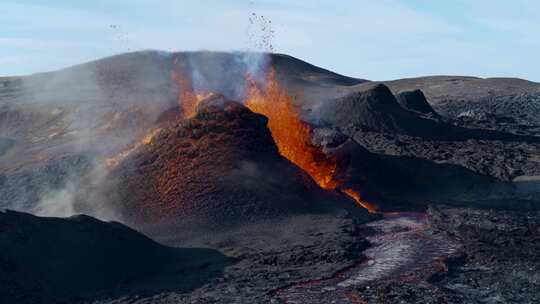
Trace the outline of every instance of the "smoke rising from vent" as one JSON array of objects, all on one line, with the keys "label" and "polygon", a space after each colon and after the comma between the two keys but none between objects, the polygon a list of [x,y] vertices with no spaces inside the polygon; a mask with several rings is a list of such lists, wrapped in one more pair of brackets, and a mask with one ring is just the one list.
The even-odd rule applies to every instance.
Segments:
[{"label": "smoke rising from vent", "polygon": [[108,208],[114,199],[108,194],[114,185],[108,181],[109,172],[116,166],[107,166],[107,161],[135,146],[160,120],[166,112],[178,107],[180,86],[171,76],[174,71],[189,79],[190,89],[196,92],[215,92],[233,100],[246,100],[246,74],[262,84],[271,59],[266,52],[273,51],[271,21],[254,13],[249,20],[247,51],[227,53],[201,52],[189,52],[175,53],[160,51],[148,51],[123,54],[49,73],[43,73],[14,79],[2,84],[10,93],[7,98],[0,99],[0,116],[10,118],[1,120],[0,137],[15,142],[9,153],[0,157],[0,168],[4,173],[0,174],[0,208],[24,211],[46,216],[68,216],[78,213],[84,213],[104,219],[121,219],[121,214],[117,214]]},{"label": "smoke rising from vent", "polygon": [[77,187],[73,182],[68,181],[64,186],[64,187],[58,190],[48,191],[42,196],[40,200],[35,207],[32,208],[32,213],[41,216],[45,216],[66,217],[76,214],[75,210],[74,205],[76,197]]}]

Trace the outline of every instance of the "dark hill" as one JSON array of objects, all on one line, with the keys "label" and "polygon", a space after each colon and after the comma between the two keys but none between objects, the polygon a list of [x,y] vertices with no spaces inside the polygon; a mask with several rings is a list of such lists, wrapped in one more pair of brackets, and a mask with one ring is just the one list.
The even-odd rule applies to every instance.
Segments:
[{"label": "dark hill", "polygon": [[379,84],[368,83],[363,86],[363,90],[355,92],[342,98],[337,99],[332,102],[327,102],[322,105],[320,109],[320,115],[323,121],[339,127],[345,129],[351,126],[363,127],[375,131],[386,133],[392,133],[419,134],[423,133],[427,125],[432,126],[434,122],[423,119],[404,109],[398,104],[395,98],[386,86]]},{"label": "dark hill", "polygon": [[[181,292],[193,290],[220,272],[219,266],[228,263],[228,259],[217,251],[208,249],[178,249],[162,246],[137,232],[121,224],[103,222],[88,216],[81,215],[68,218],[47,218],[11,211],[0,212],[0,286],[0,303],[72,303],[75,299],[82,300],[111,295],[117,292],[123,295],[147,291],[156,292],[167,290]],[[212,262],[216,265],[203,269],[198,267]],[[100,294],[105,289],[108,294]]]},{"label": "dark hill", "polygon": [[358,90],[343,97],[322,103],[315,115],[325,123],[341,128],[347,134],[351,136],[355,130],[363,130],[389,134],[398,134],[440,140],[462,140],[473,139],[494,140],[525,141],[538,142],[538,138],[531,136],[519,136],[502,132],[458,127],[441,120],[428,117],[416,112],[408,111],[400,105],[387,86],[371,82],[361,85]]},{"label": "dark hill", "polygon": [[430,114],[436,116],[438,115],[434,110],[429,104],[426,99],[425,96],[421,90],[416,90],[412,91],[403,91],[396,95],[396,98],[398,102],[403,108],[420,113],[425,114]]}]

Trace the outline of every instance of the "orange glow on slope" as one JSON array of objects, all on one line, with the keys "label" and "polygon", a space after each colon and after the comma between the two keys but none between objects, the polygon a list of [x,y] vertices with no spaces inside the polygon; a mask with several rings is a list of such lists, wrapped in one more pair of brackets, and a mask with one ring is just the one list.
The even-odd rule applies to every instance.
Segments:
[{"label": "orange glow on slope", "polygon": [[126,148],[116,155],[112,157],[105,160],[106,166],[111,169],[116,167],[117,165],[134,151],[141,147],[141,146],[150,144],[155,135],[157,135],[161,128],[155,128],[143,136],[143,138]]},{"label": "orange glow on slope", "polygon": [[333,177],[337,167],[336,159],[326,157],[321,151],[310,143],[310,129],[308,125],[301,121],[296,110],[291,102],[291,99],[285,91],[280,89],[278,82],[275,79],[273,70],[268,76],[264,92],[258,89],[254,82],[248,78],[248,95],[245,105],[254,112],[264,115],[269,119],[268,126],[281,155],[288,159],[309,174],[319,186],[325,189],[333,189],[337,187],[338,183]]},{"label": "orange glow on slope", "polygon": [[327,156],[310,142],[311,134],[311,130],[309,126],[300,119],[298,112],[292,103],[291,97],[281,88],[278,82],[275,78],[275,73],[272,69],[267,76],[264,90],[259,89],[251,77],[247,76],[247,99],[244,104],[254,112],[264,115],[269,119],[268,126],[279,150],[279,153],[309,174],[320,187],[327,190],[332,190],[337,189],[353,199],[356,203],[365,208],[370,212],[376,212],[375,207],[363,201],[358,193],[351,189],[338,189],[342,182],[335,177],[337,166],[337,159]]}]

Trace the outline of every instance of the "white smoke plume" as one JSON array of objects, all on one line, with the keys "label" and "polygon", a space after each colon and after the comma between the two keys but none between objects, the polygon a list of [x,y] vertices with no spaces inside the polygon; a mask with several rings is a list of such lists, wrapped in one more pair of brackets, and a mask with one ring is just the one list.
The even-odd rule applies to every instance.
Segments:
[{"label": "white smoke plume", "polygon": [[[245,97],[245,76],[249,75],[257,80],[263,81],[270,62],[269,52],[273,51],[272,41],[274,33],[270,21],[262,16],[253,14],[249,21],[249,40],[247,50],[229,53],[201,52],[173,53],[161,51],[147,51],[124,54],[54,72],[33,75],[2,82],[0,104],[0,137],[12,140],[16,143],[9,153],[0,157],[0,209],[14,209],[45,216],[68,216],[78,213],[84,213],[104,219],[121,220],[122,216],[109,207],[113,204],[104,192],[109,185],[108,180],[109,169],[103,164],[106,158],[114,155],[139,138],[152,127],[164,112],[177,106],[178,86],[170,75],[177,67],[177,61],[190,80],[195,91],[220,93],[233,100],[242,101]],[[72,157],[84,159],[85,166],[78,161],[72,162]],[[1,168],[8,168],[4,174]],[[29,162],[36,165],[26,166]]]},{"label": "white smoke plume", "polygon": [[68,181],[63,188],[56,190],[50,190],[45,193],[35,207],[31,210],[33,214],[41,216],[68,217],[76,214],[74,206],[75,201],[76,197],[77,187],[74,183]]}]

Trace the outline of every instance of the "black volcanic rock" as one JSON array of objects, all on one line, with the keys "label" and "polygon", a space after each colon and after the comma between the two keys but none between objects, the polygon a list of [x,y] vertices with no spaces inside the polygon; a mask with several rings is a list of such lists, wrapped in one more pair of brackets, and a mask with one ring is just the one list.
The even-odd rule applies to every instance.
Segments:
[{"label": "black volcanic rock", "polygon": [[439,164],[429,160],[411,156],[388,155],[373,153],[351,138],[334,129],[324,128],[315,128],[312,133],[312,143],[320,148],[328,156],[337,160],[336,178],[344,182],[342,188],[354,189],[368,202],[378,207],[381,211],[423,207],[429,201],[437,201],[443,198],[453,198],[479,190],[487,189],[495,186],[502,189],[508,186],[498,182],[494,177],[478,173],[461,166],[450,164]]},{"label": "black volcanic rock", "polygon": [[425,97],[425,96],[421,90],[415,90],[413,91],[407,91],[401,92],[395,96],[399,104],[404,108],[413,111],[425,114],[437,114],[429,104]]},{"label": "black volcanic rock", "polygon": [[388,87],[379,83],[365,83],[357,91],[336,99],[324,102],[316,111],[315,115],[324,123],[339,128],[346,134],[352,137],[357,130],[396,135],[404,135],[434,140],[446,140],[461,141],[469,139],[521,141],[539,142],[539,138],[531,136],[521,136],[497,131],[465,128],[456,126],[441,120],[428,117],[420,113],[407,110],[400,105]]},{"label": "black volcanic rock", "polygon": [[[540,213],[537,209],[528,211],[440,207],[431,206],[427,213],[429,221],[433,228],[448,234],[463,243],[464,247],[463,257],[447,262],[448,270],[447,274],[432,279],[432,283],[447,294],[457,294],[471,303],[492,302],[488,299],[495,299],[501,303],[537,303],[540,299],[540,282],[538,272],[540,268],[539,256],[540,248]],[[461,301],[451,301],[448,303],[464,303]]]},{"label": "black volcanic rock", "polygon": [[[425,77],[402,79],[384,82],[394,92],[410,91],[420,89],[424,93],[432,107],[441,115],[454,118],[466,116],[471,117],[495,116],[506,120],[503,124],[497,122],[479,123],[471,125],[476,127],[503,130],[521,134],[530,133],[538,133],[538,127],[531,130],[527,127],[540,125],[539,117],[540,83],[514,78],[484,78],[453,76],[429,76]],[[512,127],[506,125],[514,121],[517,126]]]},{"label": "black volcanic rock", "polygon": [[217,251],[206,249],[177,249],[162,246],[137,232],[119,223],[108,223],[83,215],[74,216],[69,218],[47,218],[11,211],[0,212],[0,303],[47,303],[72,302],[74,298],[81,299],[105,296],[119,292],[124,295],[135,292],[129,288],[134,288],[137,294],[169,290],[181,292],[189,291],[200,285],[213,275],[219,274],[219,269],[213,266],[202,269],[198,266],[211,263],[228,263],[227,259]]},{"label": "black volcanic rock", "polygon": [[441,136],[453,136],[453,132],[452,127],[434,120],[421,117],[419,113],[412,112],[405,109],[400,105],[392,93],[385,85],[373,83],[363,84],[361,89],[343,97],[330,101],[324,102],[319,109],[317,113],[321,120],[331,125],[339,127],[346,132],[350,129],[361,129],[383,133],[394,134],[404,134],[414,136],[431,138]]},{"label": "black volcanic rock", "polygon": [[327,86],[332,85],[344,85],[346,86],[359,84],[368,81],[366,80],[344,76],[321,68],[299,59],[285,54],[270,54],[270,64],[275,69],[279,76],[283,78],[285,85],[292,83],[307,85],[319,85],[323,84]]},{"label": "black volcanic rock", "polygon": [[0,137],[0,157],[6,153],[12,148],[16,141],[10,138],[4,138]]},{"label": "black volcanic rock", "polygon": [[320,110],[320,115],[323,120],[333,125],[345,128],[350,125],[359,126],[381,132],[393,133],[397,132],[399,133],[409,131],[406,129],[415,128],[411,122],[415,122],[416,118],[413,114],[400,107],[395,98],[387,87],[381,84],[375,84],[369,83],[364,85],[363,89],[341,98],[323,104]]}]

